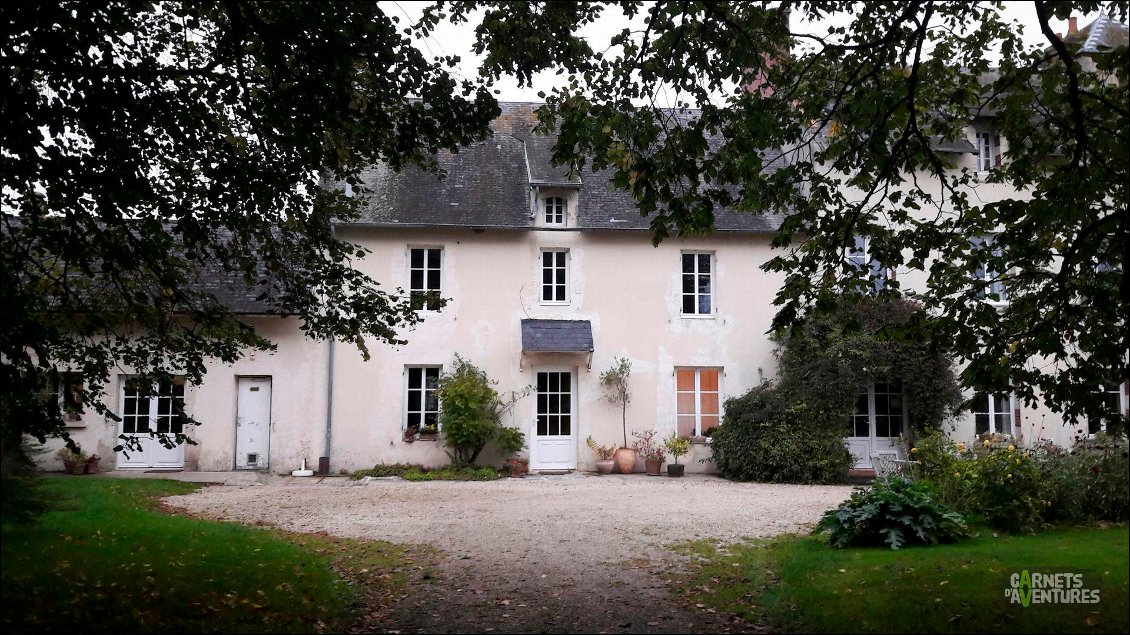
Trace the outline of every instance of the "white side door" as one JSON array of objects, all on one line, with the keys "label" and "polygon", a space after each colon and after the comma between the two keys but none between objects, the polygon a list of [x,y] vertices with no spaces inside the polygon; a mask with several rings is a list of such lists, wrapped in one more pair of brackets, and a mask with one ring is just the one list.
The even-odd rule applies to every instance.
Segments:
[{"label": "white side door", "polygon": [[541,370],[536,372],[536,383],[535,414],[530,436],[530,470],[570,470],[576,468],[576,454],[575,383],[573,372],[568,370]]},{"label": "white side door", "polygon": [[238,382],[237,395],[235,469],[267,469],[269,465],[269,452],[272,386],[272,377],[239,377]]},{"label": "white side door", "polygon": [[117,467],[121,469],[184,469],[184,444],[179,444],[168,449],[158,438],[151,436],[152,432],[167,434],[183,432],[184,382],[180,380],[159,387],[155,394],[143,396],[135,380],[123,377],[120,390],[120,412],[122,419],[119,429],[122,435],[136,440],[141,445],[141,450],[118,452]]}]

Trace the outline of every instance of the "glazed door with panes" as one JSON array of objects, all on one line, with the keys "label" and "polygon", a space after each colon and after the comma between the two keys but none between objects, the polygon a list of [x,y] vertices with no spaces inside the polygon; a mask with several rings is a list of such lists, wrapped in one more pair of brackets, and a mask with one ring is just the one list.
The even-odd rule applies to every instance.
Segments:
[{"label": "glazed door with panes", "polygon": [[184,416],[184,380],[179,378],[169,382],[162,382],[155,392],[144,393],[135,379],[127,378],[122,382],[120,394],[120,429],[122,436],[135,438],[140,444],[140,450],[128,450],[118,453],[117,467],[124,469],[135,468],[158,469],[184,469],[184,444],[178,444],[170,448],[161,443],[161,439],[151,436],[152,432],[167,434],[183,433]]},{"label": "glazed door with panes", "polygon": [[571,371],[548,370],[536,372],[535,414],[530,447],[530,470],[568,470],[576,468],[576,424],[573,406],[575,399],[575,382]]},{"label": "glazed door with panes", "polygon": [[858,469],[872,469],[871,454],[899,454],[899,442],[906,416],[905,404],[900,380],[876,382],[859,393],[854,414],[849,424],[850,429],[846,440],[854,460],[854,467]]}]

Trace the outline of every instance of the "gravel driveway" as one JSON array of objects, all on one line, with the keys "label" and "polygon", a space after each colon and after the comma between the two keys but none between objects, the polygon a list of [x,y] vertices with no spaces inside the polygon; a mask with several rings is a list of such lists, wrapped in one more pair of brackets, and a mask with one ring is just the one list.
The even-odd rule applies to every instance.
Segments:
[{"label": "gravel driveway", "polygon": [[731,622],[727,616],[689,609],[673,601],[660,574],[682,563],[663,546],[704,537],[730,541],[746,536],[768,536],[800,530],[849,496],[851,487],[742,484],[706,476],[689,476],[681,479],[614,475],[600,477],[576,474],[558,477],[530,477],[489,482],[406,482],[398,480],[374,480],[358,486],[264,485],[244,487],[208,487],[189,495],[164,499],[170,506],[205,515],[251,523],[264,523],[285,529],[435,546],[446,555],[440,565],[443,579],[367,628],[408,632],[712,632],[753,628]]}]

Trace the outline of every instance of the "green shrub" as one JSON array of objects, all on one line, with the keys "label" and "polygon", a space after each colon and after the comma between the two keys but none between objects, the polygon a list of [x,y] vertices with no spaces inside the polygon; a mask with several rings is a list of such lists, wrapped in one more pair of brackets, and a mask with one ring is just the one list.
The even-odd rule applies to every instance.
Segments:
[{"label": "green shrub", "polygon": [[936,544],[942,542],[952,542],[968,535],[965,522],[961,515],[940,501],[935,490],[926,482],[909,480],[899,477],[878,480],[869,488],[857,488],[851,497],[837,508],[826,512],[817,527],[816,533],[827,533],[829,544],[835,547],[888,545],[893,550],[908,544]]},{"label": "green shrub", "polygon": [[511,393],[508,399],[504,399],[493,387],[486,373],[456,354],[453,370],[440,378],[436,392],[441,404],[440,418],[445,444],[449,449],[448,454],[456,465],[472,465],[486,445],[493,441],[498,442],[504,454],[511,454],[524,448],[523,432],[502,425],[502,418],[520,398],[530,393],[528,388],[522,392]]},{"label": "green shrub", "polygon": [[1101,520],[1123,522],[1130,519],[1130,482],[1127,478],[1130,462],[1126,441],[1101,440],[1097,443],[1085,442],[1077,444],[1070,452],[1049,444],[1038,447],[1035,453],[1035,462],[1041,475],[1041,500],[1044,506],[1044,518],[1049,522],[1081,522]]},{"label": "green shrub", "polygon": [[711,442],[712,455],[722,476],[731,480],[794,483],[826,483],[844,481],[853,460],[843,440],[842,421],[830,421],[799,403],[790,403],[773,384],[762,384],[741,397],[726,401],[724,424],[715,429]]},{"label": "green shrub", "polygon": [[920,440],[912,451],[912,456],[920,462],[919,475],[933,484],[945,502],[967,516],[982,521],[991,527],[1009,531],[1032,530],[1042,522],[1044,504],[1040,495],[1041,473],[1030,452],[1016,447],[1014,440],[1004,435],[990,435],[970,444],[952,442],[941,433],[935,433]]},{"label": "green shrub", "polygon": [[355,471],[350,476],[351,480],[357,480],[367,476],[378,477],[398,476],[409,481],[432,481],[436,480],[459,481],[482,481],[497,480],[500,476],[500,472],[494,468],[470,466],[457,466],[451,465],[438,468],[429,468],[421,465],[405,464],[379,464],[370,469]]}]

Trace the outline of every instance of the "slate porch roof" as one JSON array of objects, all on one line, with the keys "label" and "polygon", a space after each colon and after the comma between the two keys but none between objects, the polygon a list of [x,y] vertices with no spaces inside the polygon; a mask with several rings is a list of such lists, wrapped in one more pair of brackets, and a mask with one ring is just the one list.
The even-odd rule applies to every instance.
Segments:
[{"label": "slate porch roof", "polygon": [[[466,227],[528,229],[535,227],[530,211],[530,188],[552,186],[578,189],[579,193],[577,229],[586,230],[649,230],[649,220],[639,214],[634,200],[626,192],[615,190],[609,185],[613,170],[592,171],[587,169],[581,174],[570,174],[565,167],[550,165],[554,137],[533,134],[538,103],[501,102],[501,115],[492,123],[493,137],[456,152],[440,151],[436,160],[446,173],[445,180],[411,166],[396,172],[380,164],[362,173],[362,180],[372,193],[364,203],[362,216],[356,224],[382,226]],[[716,209],[715,228],[721,232],[766,233],[776,231],[784,215],[755,215],[730,209]],[[777,159],[764,167],[768,173],[783,166],[783,159]]]},{"label": "slate porch roof", "polygon": [[591,323],[587,320],[567,320],[523,319],[521,325],[522,352],[543,352],[556,353],[569,352],[588,353],[594,351]]}]

